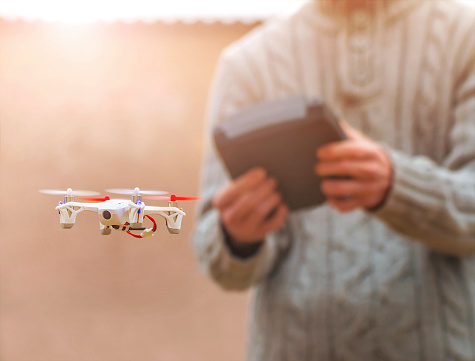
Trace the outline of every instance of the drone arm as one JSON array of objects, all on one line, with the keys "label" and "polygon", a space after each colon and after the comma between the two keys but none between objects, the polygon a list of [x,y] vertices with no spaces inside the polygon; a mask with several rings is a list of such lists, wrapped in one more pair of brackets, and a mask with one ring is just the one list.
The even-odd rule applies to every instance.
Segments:
[{"label": "drone arm", "polygon": [[145,215],[149,215],[156,214],[160,215],[165,218],[166,214],[163,212],[171,212],[185,216],[187,214],[182,210],[176,207],[165,207],[145,206],[144,211]]},{"label": "drone arm", "polygon": [[63,204],[56,207],[57,210],[60,210],[66,208],[71,210],[75,209],[72,207],[78,207],[81,209],[77,212],[84,211],[89,211],[96,212],[98,211],[98,207],[92,203],[73,202],[69,202],[64,204]]},{"label": "drone arm", "polygon": [[98,212],[98,207],[96,207],[88,205],[83,205],[85,206],[81,206],[83,207],[85,211]]},{"label": "drone arm", "polygon": [[174,234],[178,234],[181,229],[181,223],[184,215],[187,215],[182,210],[176,207],[151,207],[147,206],[145,209],[145,214],[147,215],[152,214],[156,214],[161,216],[165,218],[167,227],[169,232]]},{"label": "drone arm", "polygon": [[98,212],[98,207],[93,205],[89,203],[73,202],[67,202],[56,207],[60,215],[60,221],[61,227],[65,229],[69,229],[73,227],[76,220],[77,214],[83,211],[91,211]]}]

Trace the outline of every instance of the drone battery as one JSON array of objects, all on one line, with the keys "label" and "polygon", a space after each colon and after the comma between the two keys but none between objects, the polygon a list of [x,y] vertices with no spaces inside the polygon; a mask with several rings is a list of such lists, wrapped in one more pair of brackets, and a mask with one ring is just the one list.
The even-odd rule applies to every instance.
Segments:
[{"label": "drone battery", "polygon": [[260,103],[231,116],[214,129],[214,139],[216,147],[231,177],[236,178],[254,167],[263,167],[269,175],[277,179],[279,191],[290,210],[297,210],[317,206],[325,202],[325,197],[320,188],[321,178],[314,173],[314,167],[318,160],[316,156],[316,150],[323,145],[346,138],[335,116],[322,101],[316,101],[308,102],[304,96],[286,98]]}]

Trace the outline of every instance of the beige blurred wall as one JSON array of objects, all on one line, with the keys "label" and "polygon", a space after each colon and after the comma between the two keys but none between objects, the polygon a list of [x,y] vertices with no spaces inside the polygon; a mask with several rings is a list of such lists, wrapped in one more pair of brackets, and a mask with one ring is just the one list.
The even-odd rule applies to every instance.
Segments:
[{"label": "beige blurred wall", "polygon": [[221,291],[199,271],[190,244],[194,213],[194,203],[181,203],[187,213],[181,235],[169,235],[163,223],[153,239],[139,240],[119,232],[100,236],[97,215],[83,212],[72,230],[61,230],[55,208],[60,197],[38,194],[38,188],[70,188],[100,190],[112,187],[140,187],[144,189],[161,189],[184,195],[197,194],[202,154],[205,106],[209,87],[220,49],[252,29],[246,25],[123,24],[74,26],[0,21],[0,361],[226,361],[241,360],[244,354],[247,294],[231,294]]}]

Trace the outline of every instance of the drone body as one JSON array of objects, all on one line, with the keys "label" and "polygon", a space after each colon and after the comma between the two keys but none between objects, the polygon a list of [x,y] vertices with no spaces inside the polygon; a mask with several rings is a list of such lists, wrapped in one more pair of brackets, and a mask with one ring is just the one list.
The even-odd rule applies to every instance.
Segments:
[{"label": "drone body", "polygon": [[[113,193],[128,194],[132,196],[131,200],[115,199],[111,199],[107,196],[103,198],[93,198],[89,197],[81,199],[93,202],[76,202],[74,196],[96,195],[96,192],[82,191],[72,191],[70,188],[66,191],[43,190],[39,192],[50,194],[65,194],[64,201],[60,202],[56,209],[59,213],[60,217],[60,224],[63,229],[71,229],[75,224],[77,215],[83,211],[97,212],[100,225],[100,233],[103,235],[110,235],[112,229],[124,231],[133,236],[139,238],[152,237],[157,228],[156,223],[151,215],[158,215],[164,218],[169,233],[176,234],[180,233],[182,220],[186,214],[182,209],[177,207],[177,199],[188,200],[200,199],[195,197],[177,197],[174,195],[167,197],[146,197],[150,199],[163,200],[168,200],[168,207],[163,207],[147,206],[142,200],[142,195],[146,194],[155,195],[167,194],[166,192],[156,191],[141,191],[137,188],[130,190],[115,189],[108,191]],[[144,218],[150,219],[153,223],[153,228],[143,228]],[[141,231],[140,235],[129,231]]]}]

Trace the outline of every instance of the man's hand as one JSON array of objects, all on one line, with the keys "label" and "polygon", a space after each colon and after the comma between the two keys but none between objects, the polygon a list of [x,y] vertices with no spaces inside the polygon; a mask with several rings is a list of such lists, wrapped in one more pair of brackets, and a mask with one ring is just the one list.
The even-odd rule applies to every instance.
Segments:
[{"label": "man's hand", "polygon": [[346,122],[342,122],[342,127],[349,139],[344,141],[336,142],[322,147],[317,150],[317,156],[320,160],[315,167],[315,172],[321,177],[336,176],[344,176],[352,178],[347,180],[329,179],[323,181],[321,185],[322,191],[327,197],[328,203],[341,212],[348,212],[360,208],[371,209],[383,203],[391,187],[392,180],[393,166],[389,156],[383,147],[350,126]]},{"label": "man's hand", "polygon": [[235,180],[227,186],[213,198],[213,207],[219,211],[221,221],[226,230],[235,242],[242,244],[249,244],[258,243],[262,241],[267,233],[279,229],[283,226],[288,213],[288,209],[282,202],[282,198],[276,191],[277,183],[275,179],[267,177],[266,173],[263,169],[257,168],[249,171]]}]

